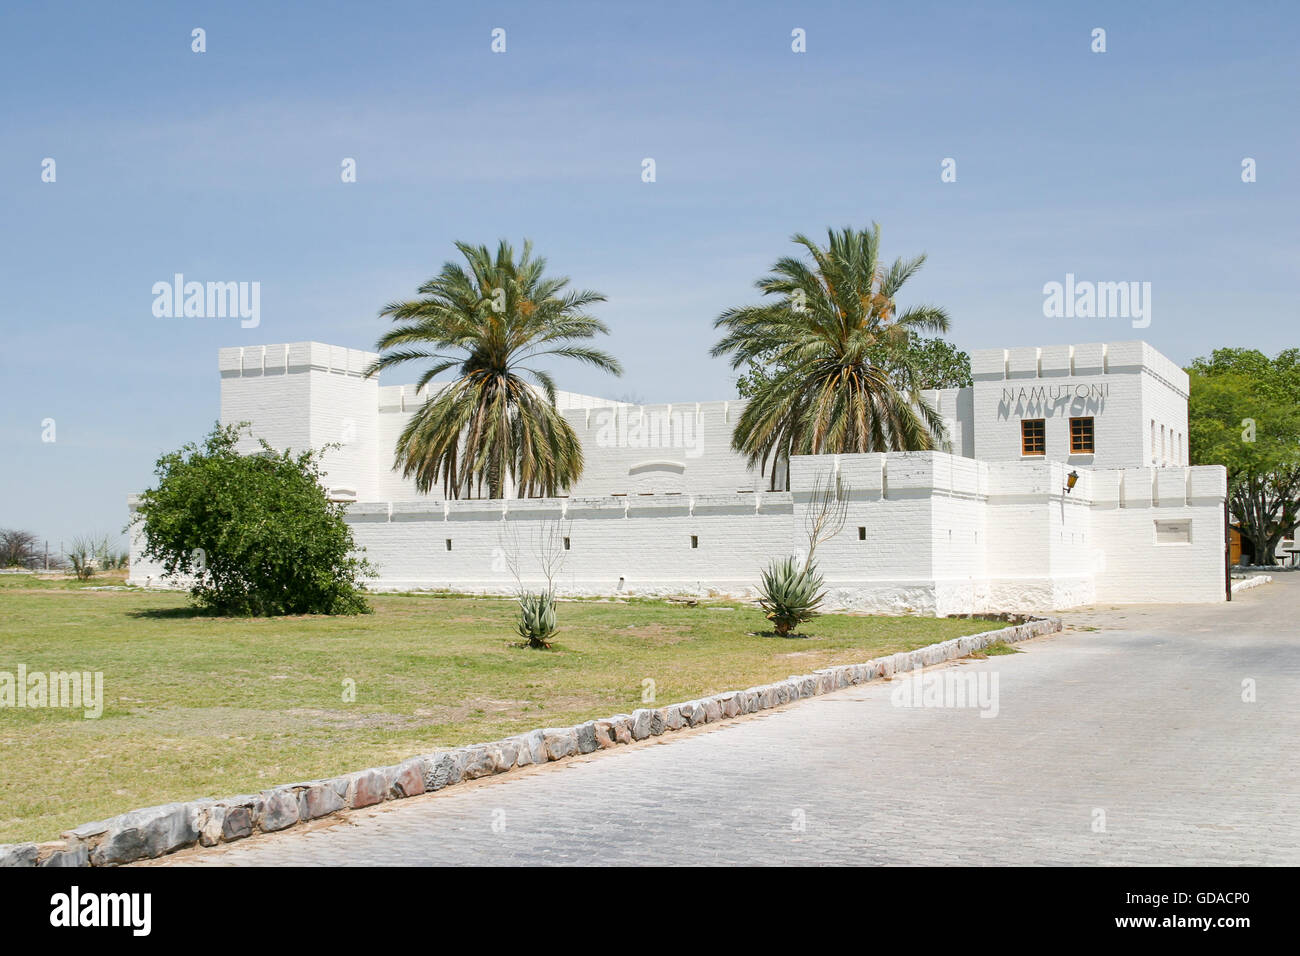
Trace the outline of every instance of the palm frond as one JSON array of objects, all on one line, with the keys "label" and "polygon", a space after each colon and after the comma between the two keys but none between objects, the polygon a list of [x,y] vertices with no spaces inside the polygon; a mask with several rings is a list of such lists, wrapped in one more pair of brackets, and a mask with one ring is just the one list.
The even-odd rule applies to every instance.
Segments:
[{"label": "palm frond", "polygon": [[[799,233],[791,239],[807,253],[807,258],[781,257],[755,287],[777,301],[726,309],[713,324],[723,334],[710,354],[729,358],[733,370],[758,364],[771,371],[739,416],[733,432],[732,447],[764,471],[784,454],[819,454],[930,449],[946,441],[942,417],[910,386],[904,358],[914,330],[947,331],[950,319],[944,309],[916,305],[896,315],[895,297],[905,282],[924,265],[925,255],[895,261],[887,270],[880,265],[880,227],[874,222],[870,230],[830,229],[824,246]],[[881,363],[904,367],[902,389]]]},{"label": "palm frond", "polygon": [[518,252],[503,238],[494,249],[458,241],[454,244],[464,262],[445,262],[440,272],[418,287],[419,298],[390,302],[379,313],[396,324],[381,335],[376,347],[382,355],[365,370],[368,376],[407,362],[426,362],[416,388],[423,389],[444,372],[455,369],[458,377],[427,397],[404,427],[395,448],[394,465],[425,494],[440,485],[447,497],[459,497],[487,486],[490,497],[503,497],[512,481],[518,494],[559,494],[579,480],[584,464],[580,439],[556,408],[556,383],[550,371],[532,364],[539,358],[573,359],[619,376],[623,368],[611,354],[582,343],[610,331],[602,321],[585,310],[606,298],[593,290],[568,290],[568,277],[545,276],[546,259],[534,256],[530,240]]}]

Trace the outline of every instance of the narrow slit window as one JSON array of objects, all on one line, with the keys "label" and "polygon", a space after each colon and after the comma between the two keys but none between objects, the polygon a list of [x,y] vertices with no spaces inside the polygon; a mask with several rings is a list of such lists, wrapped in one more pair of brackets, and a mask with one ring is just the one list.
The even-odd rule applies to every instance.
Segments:
[{"label": "narrow slit window", "polygon": [[563,550],[567,551],[571,549],[571,542],[569,537],[564,537],[563,542]]},{"label": "narrow slit window", "polygon": [[866,528],[862,526],[857,527],[858,536],[858,540],[862,541],[866,540]]},{"label": "narrow slit window", "polygon": [[445,539],[445,547],[446,551],[452,551],[452,539],[448,538],[449,539]]},{"label": "narrow slit window", "polygon": [[1045,419],[1023,419],[1022,424],[1022,454],[1026,456],[1040,456],[1045,455]]},{"label": "narrow slit window", "polygon": [[1070,419],[1071,454],[1093,454],[1095,450],[1094,429],[1094,417],[1075,417]]},{"label": "narrow slit window", "polygon": [[690,538],[691,546],[692,550],[698,548],[698,536],[693,535]]}]

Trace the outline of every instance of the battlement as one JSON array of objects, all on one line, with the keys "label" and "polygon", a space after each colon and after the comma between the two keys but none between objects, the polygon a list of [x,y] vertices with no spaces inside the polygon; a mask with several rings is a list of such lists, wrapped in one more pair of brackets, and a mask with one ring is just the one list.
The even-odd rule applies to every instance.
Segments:
[{"label": "battlement", "polygon": [[1111,360],[1114,355],[1123,353],[1122,346],[1126,344],[1090,343],[1090,344],[974,350],[971,354],[973,380],[978,382],[991,381],[1007,381],[1040,378],[1101,375],[1112,373]]},{"label": "battlement", "polygon": [[[974,386],[924,392],[945,423],[948,441],[941,449],[969,460],[1035,462],[1023,449],[1022,421],[1043,419],[1045,459],[1098,468],[1186,464],[1186,374],[1145,342],[1130,341],[975,351],[972,357]],[[363,374],[380,356],[372,352],[308,341],[221,349],[222,421],[251,421],[256,435],[278,446],[300,448],[342,444],[327,460],[330,486],[364,501],[422,500],[410,480],[393,471],[393,449],[408,418],[449,383],[388,385]],[[752,465],[732,444],[735,427],[747,403],[742,399],[638,405],[574,392],[558,391],[555,404],[583,442],[585,465],[581,479],[568,492],[575,497],[753,493],[786,489],[784,468],[775,476]],[[901,494],[915,482],[918,495],[927,481],[938,481],[956,495],[971,495],[970,476],[988,474],[951,462],[910,477],[904,458],[879,467],[870,484]],[[1090,441],[1080,446],[1069,430],[1074,419],[1087,419]]]},{"label": "battlement", "polygon": [[314,370],[360,378],[368,366],[380,357],[377,353],[314,342],[299,342],[253,346],[245,346],[219,349],[218,364],[222,378],[298,373]]},{"label": "battlement", "polygon": [[1188,385],[1187,374],[1173,362],[1146,342],[1134,340],[1121,342],[974,350],[971,354],[973,380],[979,382],[1097,376],[1149,372],[1186,397]]},{"label": "battlement", "polygon": [[[815,484],[837,476],[851,501],[895,500],[936,496],[969,498],[978,500],[1007,499],[1029,500],[1034,498],[1105,507],[1167,508],[1222,501],[1227,493],[1226,470],[1221,466],[1173,466],[1157,468],[1095,469],[1047,460],[985,462],[940,452],[918,452],[859,454],[828,456],[796,456],[791,459],[791,485],[795,502],[809,502]],[[1067,476],[1072,472],[1077,476],[1074,488],[1067,490]]]}]

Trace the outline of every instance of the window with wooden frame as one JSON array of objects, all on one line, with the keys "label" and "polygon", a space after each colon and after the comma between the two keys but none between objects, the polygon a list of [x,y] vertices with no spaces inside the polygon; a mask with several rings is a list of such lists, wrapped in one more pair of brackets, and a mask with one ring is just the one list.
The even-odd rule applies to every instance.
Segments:
[{"label": "window with wooden frame", "polygon": [[1094,417],[1075,417],[1070,419],[1070,442],[1071,454],[1091,454],[1095,453],[1094,430]]},{"label": "window with wooden frame", "polygon": [[1029,456],[1040,456],[1045,455],[1045,419],[1023,419],[1021,423],[1022,427],[1022,455]]}]

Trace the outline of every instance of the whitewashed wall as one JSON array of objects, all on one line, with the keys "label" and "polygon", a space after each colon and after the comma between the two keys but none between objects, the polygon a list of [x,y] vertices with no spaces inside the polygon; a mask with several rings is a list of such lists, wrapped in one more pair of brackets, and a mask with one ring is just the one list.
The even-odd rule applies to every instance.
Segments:
[{"label": "whitewashed wall", "polygon": [[[845,528],[817,552],[832,606],[870,611],[938,614],[1066,608],[1094,602],[1213,601],[1223,600],[1222,535],[1226,477],[1222,468],[1144,467],[1153,455],[1168,464],[1185,459],[1187,376],[1150,346],[1137,342],[975,352],[975,387],[926,393],[948,421],[953,452],[801,457],[792,460],[790,491],[767,492],[768,482],[729,447],[743,401],[634,406],[563,392],[557,402],[583,441],[587,465],[579,486],[566,498],[492,501],[443,501],[439,492],[424,496],[390,468],[397,435],[426,395],[361,377],[375,354],[312,343],[220,350],[222,421],[252,421],[254,435],[296,450],[340,442],[325,458],[328,488],[356,496],[348,515],[357,541],[380,571],[374,586],[385,589],[439,588],[505,593],[515,588],[512,557],[527,584],[538,585],[537,542],[558,520],[570,544],[555,582],[566,594],[751,594],[760,569],[774,558],[806,551],[809,502],[815,482],[837,472],[851,494]],[[1019,419],[1029,413],[1047,418],[1047,458],[1021,459]],[[1097,455],[1068,456],[1068,416],[1095,414]],[[142,561],[137,538],[132,543],[131,581],[158,584],[159,571]],[[1166,428],[1164,450],[1150,443],[1152,421]],[[1023,388],[1033,398],[1008,402],[1006,390]],[[1066,472],[1080,474],[1074,492],[1065,492]]]},{"label": "whitewashed wall", "polygon": [[[1093,467],[1138,467],[1186,463],[1186,374],[1144,342],[976,351],[972,358],[975,387],[925,392],[946,421],[953,454],[988,461],[1021,460],[1020,419],[1045,417],[1049,460]],[[223,422],[251,421],[254,433],[280,448],[340,444],[324,458],[329,486],[363,501],[420,500],[423,496],[393,468],[395,439],[428,394],[406,386],[381,387],[360,375],[376,354],[307,342],[226,349],[220,351]],[[746,404],[742,400],[635,406],[563,391],[557,395],[558,406],[583,441],[586,469],[572,496],[761,492],[772,485],[730,447],[735,424]],[[1098,453],[1080,456],[1069,454],[1069,416],[1094,415]]]},{"label": "whitewashed wall", "polygon": [[367,549],[367,557],[380,568],[379,586],[386,588],[448,588],[470,592],[507,593],[515,587],[512,563],[527,586],[539,586],[543,579],[539,550],[551,528],[571,542],[554,583],[567,595],[743,593],[754,577],[751,562],[735,553],[738,541],[757,554],[780,554],[789,546],[791,503],[788,493],[754,495],[541,499],[495,501],[455,501],[433,504],[355,505],[349,518],[356,541]]},{"label": "whitewashed wall", "polygon": [[[974,457],[988,461],[1021,459],[1021,419],[1044,418],[1047,459],[1092,467],[1120,468],[1186,463],[1188,379],[1184,371],[1143,341],[983,350],[972,352],[975,432]],[[1092,456],[1070,454],[1069,417],[1093,416],[1096,451]],[[1179,436],[1162,456],[1151,442],[1151,425],[1154,421],[1157,447],[1163,426],[1166,436]]]},{"label": "whitewashed wall", "polygon": [[[1223,600],[1222,534],[1226,475],[1221,467],[1081,471],[1074,492],[1065,492],[1066,464],[1053,462],[985,463],[940,452],[798,457],[791,462],[792,492],[470,501],[381,502],[351,505],[348,518],[358,544],[378,568],[378,589],[447,588],[470,592],[507,593],[513,590],[512,557],[527,585],[539,584],[538,544],[555,522],[571,542],[556,582],[564,593],[576,595],[751,594],[760,569],[773,558],[804,552],[813,482],[837,469],[850,497],[845,527],[816,553],[834,607],[880,612],[937,614],[1050,610],[1092,603],[1214,602]],[[139,560],[139,541],[133,541],[131,581],[139,584],[159,573]]]},{"label": "whitewashed wall", "polygon": [[[362,379],[362,370],[378,356],[372,353],[307,342],[220,350],[222,423],[248,421],[254,426],[245,450],[255,450],[258,436],[275,446],[300,449],[338,443],[323,458],[329,488],[354,492],[357,501],[414,501],[426,498],[393,468],[396,439],[429,392],[401,386],[379,387],[375,379]],[[583,441],[586,466],[582,479],[571,491],[572,496],[662,494],[689,490],[700,493],[762,492],[770,483],[731,449],[731,434],[744,402],[732,401],[635,406],[571,392],[558,392],[557,405]]]},{"label": "whitewashed wall", "polygon": [[[573,497],[680,493],[688,490],[703,494],[766,491],[768,482],[730,447],[732,429],[744,403],[738,401],[636,406],[610,403],[602,406],[588,396],[557,396],[557,404],[583,444],[585,467],[580,481],[570,492]],[[377,422],[381,448],[392,449],[417,405],[408,399],[404,408],[395,402],[381,404]],[[380,486],[391,500],[421,498],[408,481],[391,472],[380,476]]]},{"label": "whitewashed wall", "polygon": [[940,414],[943,418],[950,447],[945,449],[953,454],[971,458],[975,457],[974,446],[973,388],[967,387],[923,391],[922,395]]},{"label": "whitewashed wall", "polygon": [[373,353],[316,343],[306,342],[283,345],[220,349],[219,357],[221,380],[221,420],[224,425],[245,421],[252,425],[251,434],[242,444],[241,451],[257,451],[257,438],[264,438],[274,447],[301,451],[336,443],[341,447],[329,450],[322,459],[326,485],[354,491],[358,499],[374,499],[379,494],[378,465],[381,438],[376,427],[378,404],[378,380],[362,378],[363,369],[378,356]]}]

